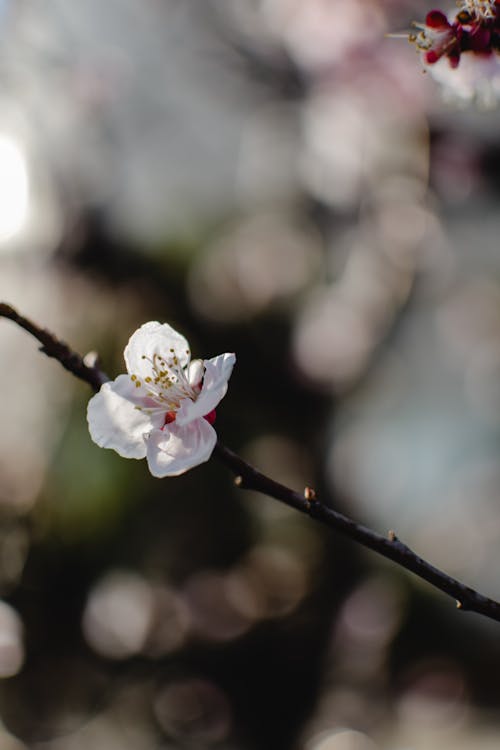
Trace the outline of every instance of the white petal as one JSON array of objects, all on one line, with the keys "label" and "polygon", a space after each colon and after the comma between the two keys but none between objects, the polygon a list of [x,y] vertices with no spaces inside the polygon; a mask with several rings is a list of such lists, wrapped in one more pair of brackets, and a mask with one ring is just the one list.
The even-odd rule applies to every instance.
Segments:
[{"label": "white petal", "polygon": [[135,388],[128,375],[121,374],[114,381],[103,384],[100,390],[89,402],[87,410],[87,419],[92,440],[101,447],[113,449],[123,457],[140,459],[146,457],[146,448],[144,437],[153,429],[161,425],[164,416],[158,415],[151,416],[136,408],[138,399],[135,393]]},{"label": "white petal", "polygon": [[147,443],[147,457],[148,465],[152,475],[156,477],[176,476],[209,459],[216,444],[216,432],[206,420],[200,419],[185,426],[179,426],[175,421],[161,430],[154,430],[149,437]]},{"label": "white petal", "polygon": [[227,390],[227,383],[232,371],[236,358],[233,353],[225,353],[209,360],[204,360],[205,372],[202,389],[196,401],[192,401],[189,399],[182,400],[176,417],[178,425],[187,425],[193,420],[197,419],[206,415],[212,411],[226,394]]},{"label": "white petal", "polygon": [[154,354],[158,354],[167,359],[172,356],[171,350],[174,350],[181,368],[185,367],[190,362],[189,346],[186,339],[169,325],[152,321],[144,324],[132,334],[124,352],[124,356],[128,372],[137,375],[140,379],[151,375],[151,361]]},{"label": "white petal", "polygon": [[203,379],[204,369],[204,363],[202,359],[191,360],[187,372],[187,378],[189,383],[193,386],[197,386],[201,384]]}]

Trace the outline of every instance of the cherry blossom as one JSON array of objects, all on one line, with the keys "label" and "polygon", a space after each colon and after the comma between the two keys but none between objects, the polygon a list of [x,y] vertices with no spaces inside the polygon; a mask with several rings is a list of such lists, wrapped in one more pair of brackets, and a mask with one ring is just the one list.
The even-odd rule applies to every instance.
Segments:
[{"label": "cherry blossom", "polygon": [[463,101],[476,100],[480,103],[489,106],[498,102],[499,96],[500,10],[499,0],[458,0],[459,12],[448,16],[440,10],[433,10],[428,13],[424,23],[413,23],[417,31],[409,36],[410,41],[414,43],[421,54],[424,67],[442,86],[446,96]]},{"label": "cherry blossom", "polygon": [[443,12],[435,10],[428,13],[424,24],[416,23],[412,24],[419,30],[418,34],[410,34],[410,41],[415,43],[422,54],[424,64],[431,65],[438,61],[443,55],[447,56],[452,67],[457,67],[460,57],[460,39],[462,32],[461,27],[455,23],[450,23]]},{"label": "cherry blossom", "polygon": [[191,360],[190,350],[186,339],[169,325],[153,321],[143,324],[131,337],[124,351],[124,356],[128,374],[121,374],[114,381],[105,383],[88,404],[87,416],[90,434],[94,442],[101,447],[113,449],[122,457],[139,459],[146,458],[150,472],[156,477],[176,476],[209,459],[216,444],[216,433],[212,425],[215,419],[215,409],[226,393],[228,381],[236,359],[234,353],[226,353],[207,360]]}]

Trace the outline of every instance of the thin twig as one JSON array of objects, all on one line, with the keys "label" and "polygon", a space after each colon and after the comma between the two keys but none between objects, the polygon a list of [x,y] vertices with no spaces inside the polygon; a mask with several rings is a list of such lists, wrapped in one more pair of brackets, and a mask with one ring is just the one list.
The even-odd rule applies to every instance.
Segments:
[{"label": "thin twig", "polygon": [[240,488],[254,490],[274,498],[324,524],[365,547],[391,560],[455,599],[459,609],[473,611],[500,622],[500,604],[469,587],[435,567],[420,557],[397,537],[393,530],[385,537],[325,505],[319,501],[311,488],[306,487],[303,494],[296,492],[264,475],[218,441],[215,451],[216,455],[236,476],[235,483]]},{"label": "thin twig", "polygon": [[88,383],[97,392],[108,377],[96,366],[89,366],[80,355],[70,349],[68,345],[46,329],[41,328],[31,321],[17,312],[14,308],[5,303],[0,303],[0,317],[8,318],[35,337],[42,345],[39,349],[46,355],[59,361],[62,366],[78,378]]},{"label": "thin twig", "polygon": [[[235,484],[242,489],[251,489],[273,498],[305,514],[369,549],[391,560],[455,599],[459,609],[475,612],[500,622],[500,603],[485,596],[430,564],[399,540],[394,531],[390,531],[387,538],[325,505],[317,498],[315,491],[308,487],[301,494],[269,478],[218,441],[214,454],[235,474]],[[51,333],[19,314],[9,305],[0,303],[0,317],[7,317],[35,337],[42,344],[41,351],[60,362],[72,374],[88,383],[96,392],[108,378],[96,365],[86,364],[82,358]]]}]

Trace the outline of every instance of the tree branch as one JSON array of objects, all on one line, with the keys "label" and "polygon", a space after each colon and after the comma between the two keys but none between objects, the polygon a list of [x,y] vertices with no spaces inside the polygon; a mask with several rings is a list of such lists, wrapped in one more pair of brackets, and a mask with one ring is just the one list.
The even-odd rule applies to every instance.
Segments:
[{"label": "tree branch", "polygon": [[[236,485],[243,489],[254,490],[273,498],[320,522],[361,545],[391,560],[456,600],[458,609],[471,611],[500,622],[500,603],[483,595],[430,564],[397,538],[393,530],[385,537],[325,505],[317,498],[313,489],[307,487],[301,494],[269,478],[218,441],[213,454],[234,473]],[[10,319],[33,336],[42,344],[41,349],[47,356],[54,358],[75,376],[87,382],[96,392],[108,378],[99,367],[86,361],[46,329],[42,329],[34,323],[18,313],[9,305],[0,302],[0,316]]]},{"label": "tree branch", "polygon": [[0,316],[11,320],[38,340],[42,345],[39,349],[46,355],[59,361],[62,366],[78,378],[88,383],[96,392],[108,378],[95,364],[89,364],[78,354],[69,348],[67,344],[59,339],[49,331],[41,328],[25,317],[19,314],[16,310],[6,303],[0,303]]},{"label": "tree branch", "polygon": [[315,492],[310,488],[306,487],[303,494],[296,492],[264,475],[218,441],[215,451],[217,457],[236,475],[235,484],[243,489],[254,490],[274,498],[322,523],[363,546],[391,560],[455,599],[459,609],[473,611],[500,622],[500,603],[488,598],[438,569],[420,557],[397,537],[393,530],[385,537],[325,505],[317,499]]}]

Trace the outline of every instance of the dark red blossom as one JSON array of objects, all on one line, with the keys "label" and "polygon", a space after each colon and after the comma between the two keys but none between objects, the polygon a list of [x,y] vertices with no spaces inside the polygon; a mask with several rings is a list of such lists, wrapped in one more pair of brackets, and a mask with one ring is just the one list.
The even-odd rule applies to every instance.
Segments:
[{"label": "dark red blossom", "polygon": [[500,6],[498,0],[463,0],[459,1],[460,10],[451,21],[441,10],[436,9],[429,12],[426,17],[424,24],[415,23],[418,33],[410,35],[410,39],[422,53],[423,60],[426,65],[433,65],[443,57],[447,57],[451,68],[458,67],[462,53],[473,53],[487,55],[500,52]]}]

